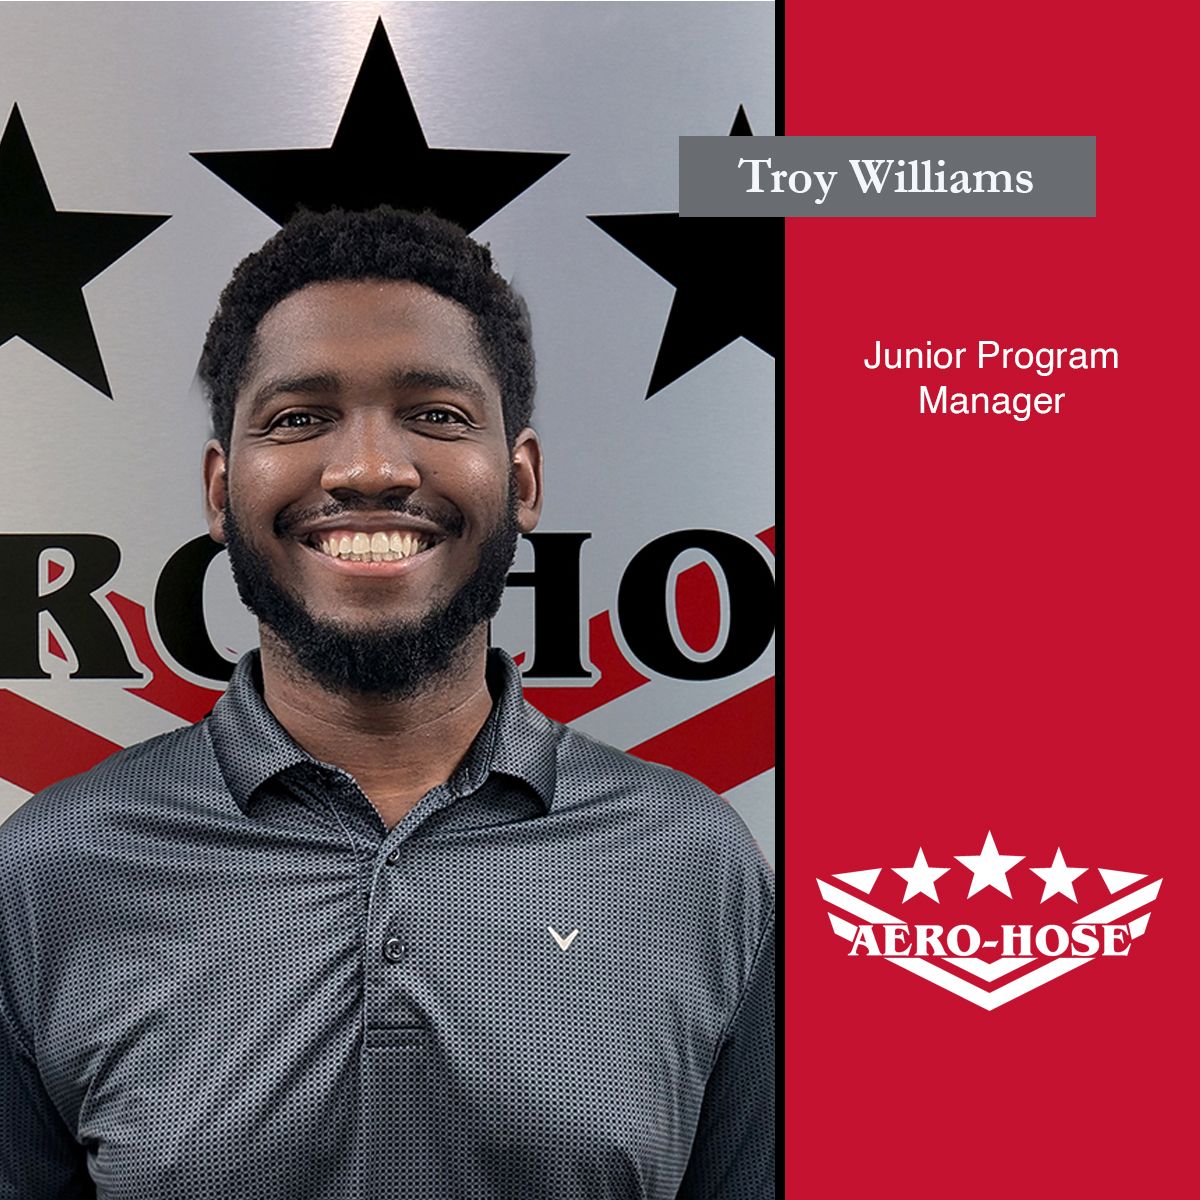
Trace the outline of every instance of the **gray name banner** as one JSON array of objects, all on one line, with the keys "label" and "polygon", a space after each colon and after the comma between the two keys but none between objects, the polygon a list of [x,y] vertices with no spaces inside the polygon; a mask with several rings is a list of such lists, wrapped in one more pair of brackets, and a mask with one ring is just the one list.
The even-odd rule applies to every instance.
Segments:
[{"label": "gray name banner", "polygon": [[1095,217],[1096,138],[1091,136],[687,136],[679,138],[679,211],[681,216],[930,217]]}]

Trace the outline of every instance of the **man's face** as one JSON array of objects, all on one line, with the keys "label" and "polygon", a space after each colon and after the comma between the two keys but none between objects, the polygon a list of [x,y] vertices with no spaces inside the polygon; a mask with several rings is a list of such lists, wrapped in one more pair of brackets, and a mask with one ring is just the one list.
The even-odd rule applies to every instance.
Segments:
[{"label": "man's face", "polygon": [[506,440],[498,385],[484,359],[470,314],[456,303],[418,284],[357,281],[312,284],[278,302],[261,321],[247,379],[237,395],[228,459],[215,442],[206,447],[205,471],[211,533],[227,544],[241,597],[311,674],[333,689],[406,695],[443,667],[464,638],[495,612],[518,532],[534,529],[541,508],[541,461],[536,435],[522,430],[511,449]]}]

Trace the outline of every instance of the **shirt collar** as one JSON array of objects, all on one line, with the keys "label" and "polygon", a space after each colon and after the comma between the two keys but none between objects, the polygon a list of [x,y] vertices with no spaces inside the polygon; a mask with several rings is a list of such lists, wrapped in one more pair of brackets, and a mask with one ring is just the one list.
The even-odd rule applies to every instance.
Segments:
[{"label": "shirt collar", "polygon": [[[487,680],[493,699],[492,711],[449,783],[458,796],[474,791],[494,772],[520,779],[532,789],[547,811],[552,807],[557,777],[557,747],[562,728],[525,702],[518,670],[508,655],[495,647],[488,651]],[[225,693],[217,702],[208,718],[215,755],[230,793],[243,811],[247,811],[255,792],[269,780],[299,765],[324,766],[294,741],[269,710],[263,698],[259,651],[245,653],[238,663]]]},{"label": "shirt collar", "polygon": [[548,812],[552,808],[557,782],[557,747],[564,728],[548,718],[524,699],[519,670],[509,655],[496,647],[488,651],[487,680],[494,707],[459,768],[466,785],[460,789],[464,793],[481,785],[492,771],[524,781],[534,792]]}]

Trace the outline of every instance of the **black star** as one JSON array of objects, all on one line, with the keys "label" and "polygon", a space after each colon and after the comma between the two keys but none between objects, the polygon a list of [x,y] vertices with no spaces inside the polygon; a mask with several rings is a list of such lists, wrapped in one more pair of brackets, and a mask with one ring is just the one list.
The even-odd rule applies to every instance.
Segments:
[{"label": "black star", "polygon": [[320,149],[270,150],[197,153],[193,156],[279,224],[287,221],[300,207],[323,212],[335,207],[358,211],[384,204],[417,211],[431,209],[472,231],[568,156],[558,153],[429,148],[381,19],[377,23],[331,147]]},{"label": "black star", "polygon": [[56,211],[18,108],[14,105],[0,143],[0,345],[18,336],[111,399],[112,395],[81,288],[167,220],[167,216]]},{"label": "black star", "polygon": [[[681,218],[678,213],[650,213],[592,216],[588,218],[676,288],[647,393],[647,399],[741,336],[773,356],[782,342],[782,292],[783,226],[779,218]],[[741,106],[729,135],[751,135],[751,127]]]}]

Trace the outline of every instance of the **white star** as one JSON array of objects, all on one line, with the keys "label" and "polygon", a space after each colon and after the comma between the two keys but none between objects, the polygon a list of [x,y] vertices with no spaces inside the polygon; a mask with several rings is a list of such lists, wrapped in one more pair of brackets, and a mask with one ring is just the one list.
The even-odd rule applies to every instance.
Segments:
[{"label": "white star", "polygon": [[968,894],[968,899],[986,887],[994,887],[1011,899],[1011,893],[1006,877],[1007,872],[1018,863],[1023,860],[1023,856],[1002,855],[998,853],[990,830],[980,854],[971,856],[954,856],[973,873],[973,879]]},{"label": "white star", "polygon": [[1041,900],[1042,903],[1055,894],[1065,895],[1073,902],[1078,903],[1074,890],[1073,881],[1086,872],[1089,868],[1071,868],[1066,865],[1060,847],[1051,866],[1044,868],[1028,868],[1045,882],[1045,886]]},{"label": "white star", "polygon": [[906,889],[902,902],[906,902],[914,896],[924,894],[940,903],[936,890],[935,881],[950,868],[933,868],[928,865],[923,853],[923,848],[919,848],[913,867],[891,869],[906,881]]}]

